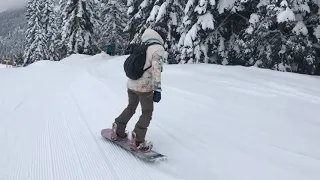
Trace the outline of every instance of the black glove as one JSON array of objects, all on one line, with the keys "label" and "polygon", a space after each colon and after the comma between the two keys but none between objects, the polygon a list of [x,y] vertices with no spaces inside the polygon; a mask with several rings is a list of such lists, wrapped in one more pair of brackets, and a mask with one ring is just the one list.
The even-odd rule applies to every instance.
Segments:
[{"label": "black glove", "polygon": [[160,102],[161,98],[161,92],[155,91],[154,90],[153,101],[157,103]]}]

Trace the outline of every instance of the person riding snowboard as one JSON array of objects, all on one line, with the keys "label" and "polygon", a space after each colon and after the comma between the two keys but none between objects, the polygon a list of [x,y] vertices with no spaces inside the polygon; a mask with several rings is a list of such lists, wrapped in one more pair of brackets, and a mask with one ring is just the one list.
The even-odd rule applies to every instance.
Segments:
[{"label": "person riding snowboard", "polygon": [[[126,125],[135,113],[137,107],[140,101],[142,113],[132,132],[132,138],[131,145],[136,149],[144,151],[151,150],[153,145],[151,141],[146,141],[145,139],[148,127],[150,123],[154,109],[154,102],[159,103],[161,99],[161,74],[163,66],[163,60],[165,51],[163,46],[168,34],[168,26],[164,23],[156,23],[153,29],[149,28],[145,30],[141,37],[142,44],[150,44],[145,47],[145,59],[143,59],[144,66],[141,67],[140,76],[133,78],[129,78],[127,82],[128,104],[121,114],[117,117],[112,125],[113,129],[113,140],[123,140],[127,139],[128,135],[126,131]],[[125,62],[124,67],[132,65],[132,62]],[[142,60],[138,55],[134,58]],[[135,53],[135,48],[132,53]],[[132,66],[127,68],[133,68]],[[128,73],[126,72],[128,77]]]}]

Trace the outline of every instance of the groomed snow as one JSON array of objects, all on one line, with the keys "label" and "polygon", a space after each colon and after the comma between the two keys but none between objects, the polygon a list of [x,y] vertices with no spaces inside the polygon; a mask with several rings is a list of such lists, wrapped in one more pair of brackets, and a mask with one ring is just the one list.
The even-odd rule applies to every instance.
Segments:
[{"label": "groomed snow", "polygon": [[[4,64],[0,64],[0,69],[6,68],[8,67]],[[9,69],[11,66],[12,65],[8,65]]]},{"label": "groomed snow", "polygon": [[[155,111],[147,137],[154,142],[155,150],[169,156],[168,162],[156,165],[147,164],[138,160],[130,154],[103,140],[100,135],[101,129],[111,126],[114,119],[127,104],[126,77],[123,72],[123,62],[126,57],[112,57],[100,54],[95,56],[74,55],[59,62],[42,61],[24,68],[10,68],[0,70],[0,148],[0,180],[170,180],[314,180],[320,180],[320,120],[319,116],[320,102],[320,79],[310,76],[252,68],[211,65],[168,65],[164,67],[162,81],[162,101],[155,105]],[[128,130],[132,130],[141,112],[139,106],[136,114],[128,125]]]}]

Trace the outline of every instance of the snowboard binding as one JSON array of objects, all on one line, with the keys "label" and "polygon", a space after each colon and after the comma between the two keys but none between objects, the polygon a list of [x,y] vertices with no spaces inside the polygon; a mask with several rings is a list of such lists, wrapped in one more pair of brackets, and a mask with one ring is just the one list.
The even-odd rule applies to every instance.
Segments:
[{"label": "snowboard binding", "polygon": [[151,152],[153,145],[151,142],[145,143],[147,142],[140,143],[137,147],[136,134],[137,133],[133,132],[131,134],[131,141],[130,145],[132,150],[135,151],[139,151],[145,153]]},{"label": "snowboard binding", "polygon": [[112,128],[111,139],[114,141],[127,141],[128,139],[128,134],[126,131],[125,136],[124,138],[118,136],[116,132],[117,130],[117,124],[115,123],[112,124]]}]

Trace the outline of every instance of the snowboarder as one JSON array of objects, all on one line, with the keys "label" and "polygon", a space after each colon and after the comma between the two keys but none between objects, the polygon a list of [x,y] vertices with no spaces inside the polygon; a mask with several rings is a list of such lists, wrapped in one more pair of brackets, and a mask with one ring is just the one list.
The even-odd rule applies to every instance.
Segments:
[{"label": "snowboarder", "polygon": [[134,129],[132,133],[132,146],[139,150],[146,151],[151,150],[153,145],[151,141],[146,141],[145,139],[148,127],[150,123],[154,109],[154,102],[159,103],[161,99],[161,74],[163,66],[163,60],[165,51],[163,45],[166,38],[168,34],[168,26],[164,23],[156,23],[153,29],[150,28],[146,29],[141,37],[142,43],[159,43],[148,46],[146,52],[146,62],[145,60],[144,70],[147,69],[143,74],[142,77],[136,80],[133,80],[129,78],[127,82],[128,104],[121,114],[116,118],[112,126],[115,133],[114,136],[116,140],[122,140],[127,139],[128,135],[126,131],[126,126],[129,121],[135,113],[137,107],[140,101],[142,110],[142,114],[136,124]]}]

